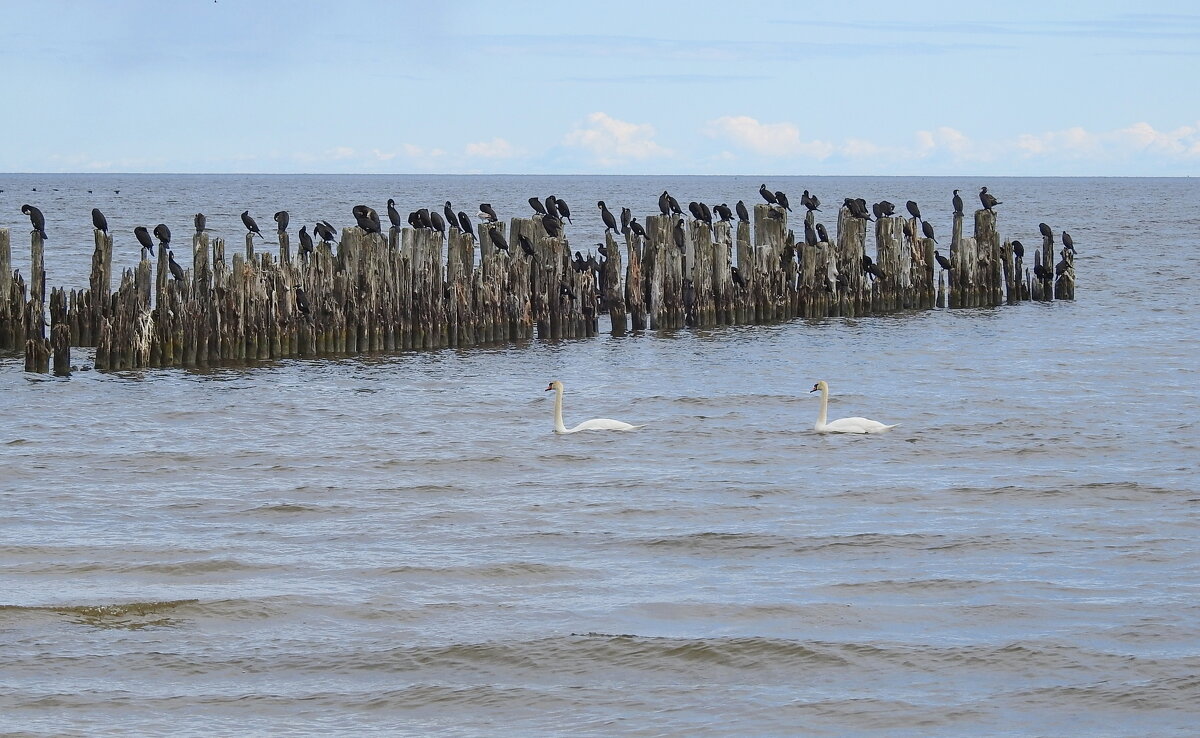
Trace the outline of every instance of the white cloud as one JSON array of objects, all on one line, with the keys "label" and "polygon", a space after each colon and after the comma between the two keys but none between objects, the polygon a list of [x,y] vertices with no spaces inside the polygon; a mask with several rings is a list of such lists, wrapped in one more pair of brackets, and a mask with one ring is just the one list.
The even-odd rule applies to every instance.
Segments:
[{"label": "white cloud", "polygon": [[465,151],[468,156],[486,158],[502,159],[515,157],[519,153],[512,144],[503,138],[495,137],[490,141],[467,143]]},{"label": "white cloud", "polygon": [[800,155],[824,159],[835,153],[835,148],[832,144],[822,141],[802,141],[798,127],[789,123],[761,123],[750,116],[725,116],[712,121],[708,124],[707,131],[710,136],[728,139],[738,146],[764,156],[787,156]]},{"label": "white cloud", "polygon": [[619,120],[601,112],[594,112],[587,117],[587,125],[571,131],[565,135],[563,142],[566,146],[580,148],[591,151],[600,166],[611,166],[630,159],[639,160],[672,156],[673,152],[654,141],[655,129],[650,124],[637,124]]}]

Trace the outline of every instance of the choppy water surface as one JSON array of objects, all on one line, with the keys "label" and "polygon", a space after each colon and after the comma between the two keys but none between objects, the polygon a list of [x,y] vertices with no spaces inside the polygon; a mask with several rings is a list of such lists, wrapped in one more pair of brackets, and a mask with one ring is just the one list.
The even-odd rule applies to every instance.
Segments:
[{"label": "choppy water surface", "polygon": [[[1200,193],[1191,180],[996,180],[811,178],[773,181],[780,190],[811,189],[831,204],[848,195],[918,201],[940,233],[949,231],[949,190],[986,184],[1001,198],[1001,234],[1035,244],[1038,220],[1071,230],[1079,251],[1078,302],[597,339],[325,361],[293,361],[207,371],[79,372],[68,380],[24,375],[19,355],[0,356],[0,730],[37,734],[305,732],[431,734],[1193,735],[1200,716],[1200,385],[1197,381],[1196,215],[1183,207]],[[294,227],[319,217],[346,224],[351,204],[396,198],[401,208],[491,201],[504,216],[526,213],[525,197],[559,193],[580,216],[569,235],[579,248],[599,240],[596,199],[646,215],[665,186],[685,200],[754,201],[757,178],[115,177],[1,175],[0,221],[25,243],[20,204],[31,200],[48,213],[48,282],[79,287],[87,281],[91,206],[105,209],[128,267],[137,258],[131,226],[166,221],[182,237],[195,210],[208,210],[212,227],[238,243],[237,214],[248,207],[266,225],[275,209],[290,208]],[[902,426],[877,438],[813,435],[816,379],[832,384],[831,416],[866,415]],[[647,425],[635,434],[552,435],[548,379],[564,380],[566,423],[601,415]]]}]

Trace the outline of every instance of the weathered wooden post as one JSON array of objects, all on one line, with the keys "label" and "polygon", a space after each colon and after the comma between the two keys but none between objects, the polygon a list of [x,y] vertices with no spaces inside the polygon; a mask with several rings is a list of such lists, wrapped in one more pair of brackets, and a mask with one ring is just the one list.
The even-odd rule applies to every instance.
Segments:
[{"label": "weathered wooden post", "polygon": [[1063,267],[1059,274],[1059,266],[1055,265],[1056,276],[1054,294],[1055,299],[1064,300],[1073,300],[1075,286],[1074,251],[1063,248],[1061,255]]},{"label": "weathered wooden post", "polygon": [[25,334],[26,371],[40,373],[49,372],[50,347],[46,338],[45,309],[44,241],[39,232],[35,231],[31,235],[31,278],[29,286],[30,297],[27,304]]},{"label": "weathered wooden post", "polygon": [[714,268],[714,250],[710,226],[705,221],[693,220],[689,225],[687,242],[693,257],[689,277],[694,295],[691,301],[691,321],[694,326],[710,326],[716,324],[713,288]]},{"label": "weathered wooden post", "polygon": [[12,297],[13,275],[11,257],[10,230],[6,228],[0,228],[0,349],[14,348],[16,344],[16,329],[13,323],[14,303]]},{"label": "weathered wooden post", "polygon": [[628,257],[628,264],[626,269],[624,291],[625,301],[629,308],[631,329],[635,331],[645,330],[647,323],[646,292],[646,279],[643,269],[642,255],[647,245],[643,238],[630,230],[625,232],[626,250]]},{"label": "weathered wooden post", "polygon": [[734,309],[734,288],[731,269],[732,265],[733,236],[730,221],[719,221],[714,224],[714,237],[712,263],[712,288],[716,323],[727,325],[735,322]]},{"label": "weathered wooden post", "polygon": [[604,301],[609,312],[612,336],[624,336],[627,329],[626,324],[627,318],[626,313],[625,292],[621,284],[622,264],[620,249],[613,233],[606,229],[605,236],[605,250],[607,254],[601,265],[604,276]]},{"label": "weathered wooden post", "polygon": [[783,293],[783,275],[781,263],[787,226],[786,212],[783,208],[763,203],[755,205],[753,209],[755,266],[757,274],[753,285],[756,298],[755,313],[755,322],[772,322],[781,318],[780,304]]},{"label": "weathered wooden post", "polygon": [[1000,239],[997,229],[996,215],[993,210],[981,209],[975,212],[975,240],[978,251],[978,262],[976,279],[978,283],[977,297],[973,304],[978,305],[984,304],[993,306],[1001,304],[1000,287]]}]

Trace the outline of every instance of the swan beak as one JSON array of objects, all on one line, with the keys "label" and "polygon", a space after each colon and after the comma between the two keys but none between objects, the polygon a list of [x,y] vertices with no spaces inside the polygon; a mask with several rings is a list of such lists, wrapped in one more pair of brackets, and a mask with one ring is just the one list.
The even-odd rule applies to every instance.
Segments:
[{"label": "swan beak", "polygon": [[546,387],[544,391],[549,391],[553,390],[553,385]]},{"label": "swan beak", "polygon": [[810,393],[816,392],[820,389],[818,387],[814,386],[815,387],[808,392]]}]

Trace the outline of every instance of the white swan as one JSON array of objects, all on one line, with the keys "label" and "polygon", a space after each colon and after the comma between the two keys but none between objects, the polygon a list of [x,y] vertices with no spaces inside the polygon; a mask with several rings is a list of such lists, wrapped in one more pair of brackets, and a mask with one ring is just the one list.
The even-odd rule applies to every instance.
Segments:
[{"label": "white swan", "polygon": [[556,380],[549,383],[545,391],[553,390],[555,394],[554,417],[554,433],[559,434],[569,434],[587,430],[609,430],[626,431],[644,427],[639,425],[633,425],[612,419],[602,418],[587,420],[570,429],[566,428],[563,422],[562,409],[562,402],[564,387],[561,381]]},{"label": "white swan", "polygon": [[823,380],[817,382],[810,392],[821,392],[819,415],[814,426],[815,431],[821,433],[841,433],[862,434],[883,433],[899,425],[886,425],[877,421],[860,417],[851,417],[839,419],[826,423],[829,392],[828,384]]}]

